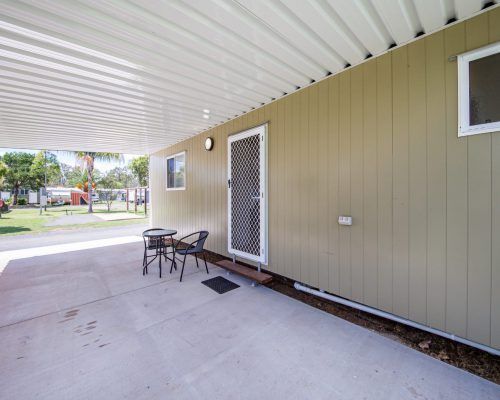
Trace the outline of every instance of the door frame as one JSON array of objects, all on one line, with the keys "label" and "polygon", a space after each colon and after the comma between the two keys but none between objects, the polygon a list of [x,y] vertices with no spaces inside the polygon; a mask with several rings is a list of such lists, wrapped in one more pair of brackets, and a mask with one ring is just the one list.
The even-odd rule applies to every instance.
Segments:
[{"label": "door frame", "polygon": [[[268,153],[267,149],[268,141],[268,122],[239,132],[232,135],[228,136],[227,167],[228,190],[227,192],[228,234],[228,252],[233,255],[266,265],[268,264]],[[231,193],[232,187],[228,184],[232,178],[231,173],[231,143],[255,135],[260,134],[260,179],[261,185],[260,192],[260,233],[261,255],[257,256],[236,250],[231,247],[231,234],[232,230],[231,211],[232,198]]]}]

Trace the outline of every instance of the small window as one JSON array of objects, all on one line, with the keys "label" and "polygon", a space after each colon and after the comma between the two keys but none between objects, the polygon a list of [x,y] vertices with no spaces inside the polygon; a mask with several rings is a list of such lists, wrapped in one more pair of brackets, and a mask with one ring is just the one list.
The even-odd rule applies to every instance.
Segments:
[{"label": "small window", "polygon": [[167,190],[184,190],[186,182],[185,161],[186,152],[183,152],[167,157]]},{"label": "small window", "polygon": [[500,131],[500,42],[458,56],[459,96],[459,136],[465,136],[482,133]]}]

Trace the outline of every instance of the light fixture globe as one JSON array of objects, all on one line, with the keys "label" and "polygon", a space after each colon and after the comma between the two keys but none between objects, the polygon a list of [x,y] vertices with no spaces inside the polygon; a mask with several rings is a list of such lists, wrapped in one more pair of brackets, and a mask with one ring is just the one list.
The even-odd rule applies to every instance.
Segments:
[{"label": "light fixture globe", "polygon": [[214,143],[214,139],[212,137],[208,137],[205,139],[204,146],[206,151],[210,151],[213,149]]}]

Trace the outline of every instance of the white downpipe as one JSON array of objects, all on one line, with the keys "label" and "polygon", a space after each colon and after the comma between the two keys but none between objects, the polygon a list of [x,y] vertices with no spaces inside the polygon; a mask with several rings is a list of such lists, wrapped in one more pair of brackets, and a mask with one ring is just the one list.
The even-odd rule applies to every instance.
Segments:
[{"label": "white downpipe", "polygon": [[500,350],[468,340],[440,330],[426,326],[410,320],[367,306],[333,295],[314,289],[304,286],[295,281],[294,285],[295,289],[338,303],[366,312],[385,318],[413,327],[468,345],[498,356],[500,355]]}]

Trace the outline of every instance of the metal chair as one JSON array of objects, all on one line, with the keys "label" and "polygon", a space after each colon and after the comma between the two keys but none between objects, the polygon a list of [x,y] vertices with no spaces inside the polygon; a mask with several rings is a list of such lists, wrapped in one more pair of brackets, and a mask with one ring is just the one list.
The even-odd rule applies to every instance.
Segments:
[{"label": "metal chair", "polygon": [[[148,267],[151,262],[160,255],[158,251],[164,250],[162,252],[164,256],[166,261],[168,261],[167,257],[167,253],[166,249],[169,247],[172,247],[172,254],[173,252],[174,244],[170,238],[165,240],[164,238],[151,238],[143,236],[145,233],[157,230],[163,230],[160,228],[151,228],[143,231],[142,235],[144,243],[143,268],[143,275],[148,274]],[[148,250],[154,251],[154,254],[148,254]],[[148,258],[154,258],[148,262]],[[161,277],[161,265],[160,267],[160,279]]]},{"label": "metal chair", "polygon": [[[197,268],[199,268],[198,258],[198,254],[201,253],[204,261],[207,273],[209,273],[205,255],[203,247],[206,240],[209,234],[209,231],[199,231],[186,236],[182,238],[177,241],[173,248],[174,254],[174,258],[182,262],[182,266],[180,278],[180,282],[182,282],[183,273],[187,255],[193,255],[195,256]],[[184,245],[186,239],[193,237],[193,236],[198,235],[197,239],[191,242],[185,247],[179,248],[180,245]],[[182,259],[177,257],[177,253],[178,254],[184,257]],[[175,261],[171,267],[170,272],[172,272],[172,269],[175,265]]]}]

